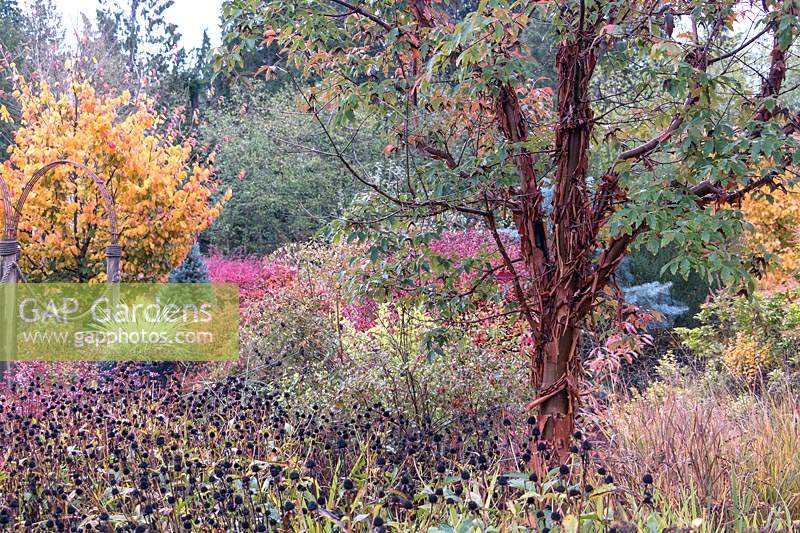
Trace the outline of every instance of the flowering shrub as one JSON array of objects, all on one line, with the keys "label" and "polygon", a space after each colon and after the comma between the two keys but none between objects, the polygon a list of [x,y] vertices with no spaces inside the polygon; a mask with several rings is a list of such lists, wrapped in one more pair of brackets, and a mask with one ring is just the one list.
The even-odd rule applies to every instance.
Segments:
[{"label": "flowering shrub", "polygon": [[[424,251],[424,255],[436,258],[434,262],[450,262],[458,274],[458,278],[452,285],[451,289],[461,291],[475,291],[477,281],[487,281],[487,286],[496,289],[508,302],[515,298],[511,286],[513,275],[506,267],[492,235],[488,231],[474,228],[445,232],[430,242]],[[520,261],[520,248],[518,240],[508,230],[500,233],[500,239],[512,262]],[[490,290],[482,286],[483,292],[469,292],[477,296],[478,304],[483,305],[487,304],[482,299],[489,295]],[[434,284],[439,287],[444,286],[443,279]],[[517,269],[520,275],[525,269]]]},{"label": "flowering shrub", "polygon": [[210,280],[217,283],[231,283],[238,284],[240,289],[241,307],[246,308],[266,296],[291,284],[296,272],[289,266],[281,262],[248,257],[242,258],[226,258],[213,253],[206,261]]},{"label": "flowering shrub", "polygon": [[368,297],[363,296],[352,300],[341,309],[341,316],[345,319],[358,331],[364,331],[372,328],[375,324],[379,304],[374,300]]}]

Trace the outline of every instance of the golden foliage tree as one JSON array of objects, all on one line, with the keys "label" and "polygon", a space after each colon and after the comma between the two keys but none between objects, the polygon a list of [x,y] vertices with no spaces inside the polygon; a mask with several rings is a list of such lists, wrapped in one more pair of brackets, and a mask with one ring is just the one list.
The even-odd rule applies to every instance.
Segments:
[{"label": "golden foliage tree", "polygon": [[760,287],[768,290],[773,289],[797,287],[800,270],[800,187],[794,186],[782,191],[775,191],[771,195],[758,198],[752,197],[744,201],[742,208],[745,216],[752,226],[746,236],[749,247],[756,254],[767,254],[772,257]]},{"label": "golden foliage tree", "polygon": [[[186,256],[197,236],[216,219],[229,193],[214,201],[217,186],[210,169],[192,160],[190,142],[178,143],[172,134],[160,135],[154,132],[163,119],[152,111],[152,102],[143,98],[135,99],[128,93],[100,95],[89,82],[73,79],[64,91],[56,92],[43,82],[35,86],[16,74],[14,97],[20,108],[20,123],[0,172],[14,197],[18,198],[26,182],[37,169],[54,160],[67,159],[81,163],[94,170],[105,182],[114,200],[119,222],[119,241],[123,248],[123,280],[159,281]],[[42,178],[28,198],[19,223],[19,238],[22,254],[20,265],[22,270],[38,279],[73,281],[102,281],[105,277],[103,263],[105,246],[110,241],[107,214],[101,195],[89,177],[72,167],[57,167]]]}]

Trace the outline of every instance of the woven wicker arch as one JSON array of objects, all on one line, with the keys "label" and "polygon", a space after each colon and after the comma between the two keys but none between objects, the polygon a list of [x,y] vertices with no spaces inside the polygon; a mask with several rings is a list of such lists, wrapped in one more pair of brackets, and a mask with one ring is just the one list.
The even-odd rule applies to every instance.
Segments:
[{"label": "woven wicker arch", "polygon": [[117,217],[113,200],[105,184],[93,170],[81,163],[65,159],[51,162],[38,169],[32,176],[24,187],[13,211],[8,208],[11,203],[7,188],[4,183],[4,208],[5,220],[4,239],[11,240],[16,240],[19,220],[25,203],[30,193],[38,181],[48,172],[55,167],[63,165],[72,166],[86,172],[92,179],[102,196],[109,218],[110,233],[111,237],[110,245],[118,246],[118,235]]},{"label": "woven wicker arch", "polygon": [[0,175],[0,199],[2,202],[3,211],[2,232],[2,239],[10,239],[9,234],[12,225],[13,215],[10,192],[7,185]]}]

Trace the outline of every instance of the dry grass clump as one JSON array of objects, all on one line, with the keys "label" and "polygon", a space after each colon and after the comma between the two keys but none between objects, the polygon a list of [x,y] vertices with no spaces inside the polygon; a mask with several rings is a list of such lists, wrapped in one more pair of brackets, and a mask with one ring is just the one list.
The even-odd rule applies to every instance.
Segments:
[{"label": "dry grass clump", "polygon": [[640,479],[645,472],[654,472],[658,507],[685,518],[701,516],[721,530],[745,530],[757,524],[761,527],[784,527],[800,516],[800,399],[789,391],[761,398],[749,393],[738,396],[730,393],[701,391],[699,387],[658,384],[632,400],[616,403],[609,411],[605,427],[609,440],[607,461],[622,481]]}]

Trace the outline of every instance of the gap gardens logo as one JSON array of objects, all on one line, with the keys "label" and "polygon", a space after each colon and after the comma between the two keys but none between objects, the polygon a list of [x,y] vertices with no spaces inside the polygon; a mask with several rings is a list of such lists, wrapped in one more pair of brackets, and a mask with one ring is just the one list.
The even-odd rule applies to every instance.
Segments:
[{"label": "gap gardens logo", "polygon": [[238,285],[230,284],[10,284],[2,286],[2,320],[0,327],[0,360],[96,361],[209,361],[232,360],[238,357],[239,299]]}]

